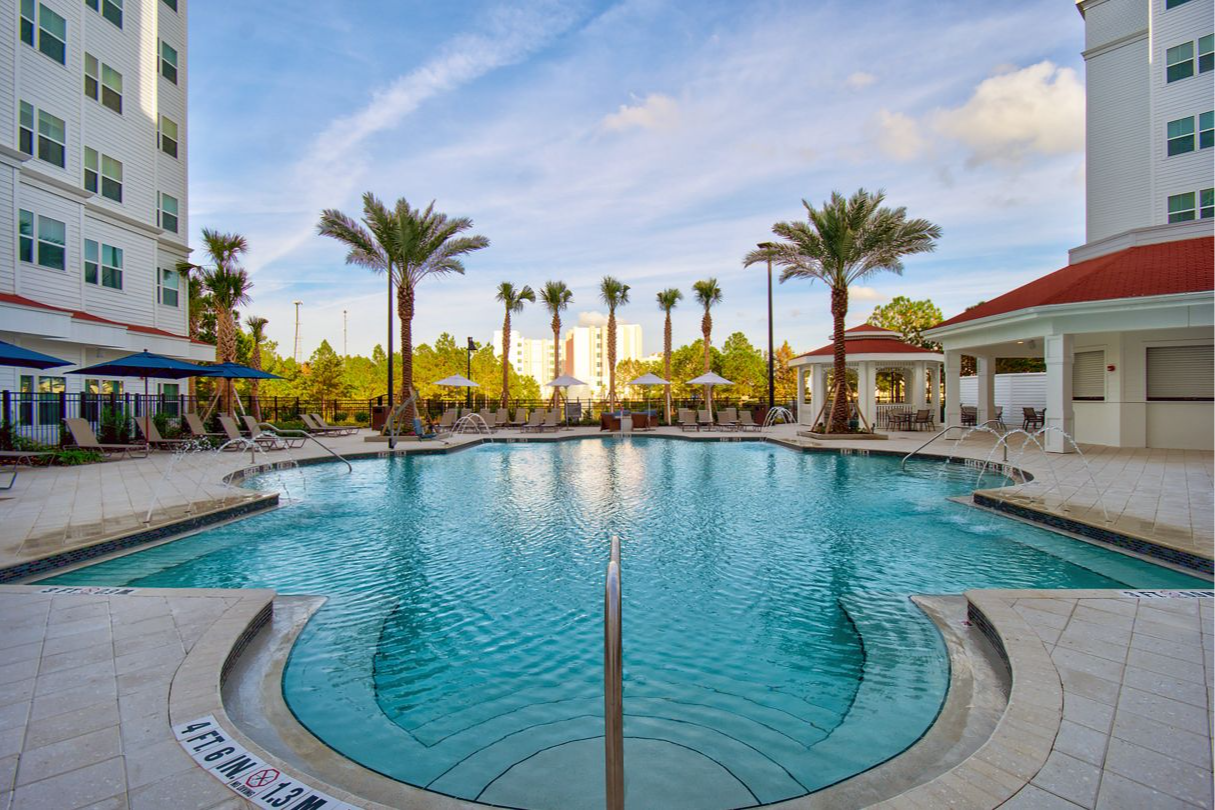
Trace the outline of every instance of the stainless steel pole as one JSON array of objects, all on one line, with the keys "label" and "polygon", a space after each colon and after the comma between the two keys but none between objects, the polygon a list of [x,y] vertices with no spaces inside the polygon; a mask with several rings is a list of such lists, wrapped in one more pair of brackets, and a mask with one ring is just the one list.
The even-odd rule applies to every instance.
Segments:
[{"label": "stainless steel pole", "polygon": [[619,551],[619,539],[613,535],[611,543],[611,559],[608,565],[605,589],[604,679],[605,737],[605,789],[607,810],[624,810],[624,763],[623,740],[622,676],[621,595]]}]

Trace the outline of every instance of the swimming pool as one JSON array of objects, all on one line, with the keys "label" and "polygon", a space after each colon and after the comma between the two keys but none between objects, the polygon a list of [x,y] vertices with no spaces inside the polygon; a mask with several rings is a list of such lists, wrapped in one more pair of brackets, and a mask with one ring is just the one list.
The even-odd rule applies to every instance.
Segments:
[{"label": "swimming pool", "polygon": [[1182,588],[1210,586],[1191,577],[945,500],[975,488],[974,470],[925,460],[901,475],[896,458],[799,453],[771,444],[690,442],[638,437],[539,444],[491,444],[454,454],[356,462],[353,475],[333,464],[253,480],[250,486],[276,488],[285,481],[298,500],[281,509],[59,576],[55,583],[187,587],[261,587],[329,596],[295,645],[284,678],[284,695],[299,720],[335,750],[388,776],[450,795],[511,807],[602,807],[602,585],[611,534],[622,537],[627,794],[632,807],[743,807],[803,795],[870,767],[907,748],[932,724],[948,688],[948,661],[938,632],[907,598],[912,593],[954,593],[978,587]]}]

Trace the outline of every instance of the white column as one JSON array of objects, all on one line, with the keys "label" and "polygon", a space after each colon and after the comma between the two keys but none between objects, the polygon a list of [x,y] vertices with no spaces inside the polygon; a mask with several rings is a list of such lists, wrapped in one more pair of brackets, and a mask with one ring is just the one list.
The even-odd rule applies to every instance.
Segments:
[{"label": "white column", "polygon": [[[813,364],[811,368],[812,392],[813,402],[807,417],[809,424],[813,424],[815,418],[823,408],[829,396],[827,388],[827,366],[823,364]],[[826,422],[830,414],[823,414],[822,421]]]},{"label": "white column", "polygon": [[925,362],[916,360],[911,368],[908,383],[908,398],[913,408],[918,411],[926,408],[925,395]]},{"label": "white column", "polygon": [[[856,365],[858,385],[857,408],[859,413],[864,415],[864,420],[868,422],[869,426],[873,427],[876,415],[875,397],[874,393],[876,372],[874,364],[867,362],[861,362]],[[863,422],[859,427],[864,428]]]},{"label": "white column", "polygon": [[797,416],[799,425],[807,425],[812,417],[812,415],[807,415],[808,408],[805,404],[806,376],[807,366],[800,366],[796,368],[796,392]]},{"label": "white column", "polygon": [[994,390],[994,380],[995,358],[991,356],[976,356],[977,388],[977,424],[981,424],[995,417]]},{"label": "white column", "polygon": [[941,418],[940,410],[941,396],[941,376],[942,364],[933,361],[930,365],[931,382],[930,386],[931,402],[934,413],[934,418]]},{"label": "white column", "polygon": [[945,380],[945,401],[946,405],[945,420],[945,425],[961,425],[961,417],[960,376],[961,366],[961,353],[956,350],[946,350],[944,362]]},{"label": "white column", "polygon": [[1074,335],[1047,335],[1044,341],[1044,352],[1047,371],[1046,386],[1046,427],[1057,428],[1045,434],[1044,446],[1048,452],[1064,453],[1073,451],[1073,446],[1059,431],[1074,437],[1074,419],[1072,394],[1074,347]]}]

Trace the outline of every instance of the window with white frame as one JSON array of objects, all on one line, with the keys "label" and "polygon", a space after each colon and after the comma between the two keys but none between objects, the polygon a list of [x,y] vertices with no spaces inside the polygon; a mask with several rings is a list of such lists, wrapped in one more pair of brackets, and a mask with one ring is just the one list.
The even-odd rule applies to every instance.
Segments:
[{"label": "window with white frame", "polygon": [[85,5],[101,14],[107,20],[119,28],[123,28],[123,0],[85,0]]},{"label": "window with white frame", "polygon": [[1147,380],[1147,400],[1152,401],[1215,401],[1215,346],[1209,345],[1185,346],[1147,347],[1146,352]]},{"label": "window with white frame", "polygon": [[123,79],[122,74],[102,62],[101,69],[101,103],[118,114],[122,114]]},{"label": "window with white frame", "polygon": [[175,12],[178,11],[178,0],[162,0],[163,3]]},{"label": "window with white frame", "polygon": [[84,242],[84,281],[89,284],[99,284],[99,245],[96,241],[86,239]]},{"label": "window with white frame", "polygon": [[1167,155],[1172,156],[1195,151],[1194,126],[1194,117],[1188,117],[1167,122]]},{"label": "window with white frame", "polygon": [[1167,200],[1168,210],[1168,223],[1174,223],[1194,220],[1196,216],[1196,196],[1194,192],[1188,192],[1169,196]]},{"label": "window with white frame", "polygon": [[123,285],[123,251],[119,248],[86,239],[84,245],[84,281],[88,283],[121,290]]},{"label": "window with white frame", "polygon": [[34,129],[35,109],[29,102],[21,101],[19,105],[19,151],[32,156],[34,152]]},{"label": "window with white frame", "polygon": [[1200,218],[1215,218],[1215,188],[1201,189],[1199,193],[1200,201]]},{"label": "window with white frame", "polygon": [[37,265],[58,270],[65,270],[66,232],[66,223],[44,216],[38,215],[37,220]]},{"label": "window with white frame", "polygon": [[159,268],[159,301],[162,305],[174,307],[178,307],[181,278],[181,274],[174,269]]},{"label": "window with white frame", "polygon": [[61,64],[66,64],[67,20],[51,9],[33,0],[20,0],[20,37],[23,42],[35,48],[45,55]]},{"label": "window with white frame", "polygon": [[160,227],[168,231],[176,233],[178,230],[178,199],[165,193],[159,193],[159,213]]},{"label": "window with white frame", "polygon": [[162,40],[160,44],[161,70],[162,76],[175,84],[177,83],[178,69],[178,55],[176,50],[166,42]]},{"label": "window with white frame", "polygon": [[1105,355],[1103,350],[1075,352],[1073,360],[1073,371],[1072,392],[1073,400],[1090,401],[1103,401],[1105,397]]},{"label": "window with white frame", "polygon": [[1199,149],[1206,149],[1215,146],[1215,111],[1209,111],[1200,114],[1198,117],[1199,121],[1199,131],[1198,135]]},{"label": "window with white frame", "polygon": [[1166,10],[1171,9],[1184,4],[1191,1],[1189,0],[1166,0],[1165,6]]},{"label": "window with white frame", "polygon": [[30,210],[19,209],[19,260],[25,262],[34,263],[34,238],[35,216]]},{"label": "window with white frame", "polygon": [[84,76],[84,92],[86,96],[96,101],[100,99],[100,64],[98,58],[86,52],[84,56],[85,69]]},{"label": "window with white frame", "polygon": [[176,123],[167,117],[162,115],[160,121],[160,148],[166,154],[174,158],[178,158],[178,128]]},{"label": "window with white frame", "polygon": [[1199,73],[1203,73],[1208,72],[1215,68],[1215,34],[1209,34],[1198,39],[1198,69]]},{"label": "window with white frame", "polygon": [[66,125],[63,120],[39,108],[38,113],[38,158],[42,160],[60,167],[65,167],[66,141]]},{"label": "window with white frame", "polygon": [[84,147],[84,188],[89,191],[96,193],[99,191],[99,183],[100,161],[99,155],[97,151],[89,147]]},{"label": "window with white frame", "polygon": [[1166,82],[1170,83],[1194,76],[1194,42],[1185,42],[1166,50]]},{"label": "window with white frame", "polygon": [[89,147],[84,148],[84,186],[86,190],[98,193],[107,198],[121,203],[123,199],[123,163],[105,154],[101,154]]}]

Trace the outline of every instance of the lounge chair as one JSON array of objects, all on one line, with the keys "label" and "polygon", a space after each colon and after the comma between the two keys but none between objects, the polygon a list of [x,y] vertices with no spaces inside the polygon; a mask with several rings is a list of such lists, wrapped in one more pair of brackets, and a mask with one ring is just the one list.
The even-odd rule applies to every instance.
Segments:
[{"label": "lounge chair", "polygon": [[420,417],[413,420],[414,432],[415,437],[419,440],[431,440],[438,437],[438,433],[433,431],[427,433]]},{"label": "lounge chair", "polygon": [[1044,420],[1045,408],[1040,411],[1028,406],[1023,406],[1023,418],[1022,429],[1028,432],[1044,425]]},{"label": "lounge chair", "polygon": [[496,417],[489,407],[480,409],[478,413],[480,417],[491,430],[496,426]]},{"label": "lounge chair", "polygon": [[515,415],[513,420],[508,422],[508,426],[514,428],[523,428],[528,422],[528,409],[526,408],[520,407],[515,409]]},{"label": "lounge chair", "polygon": [[68,429],[76,446],[82,449],[100,452],[106,456],[125,456],[130,457],[136,453],[142,453],[141,457],[147,457],[148,450],[146,444],[128,444],[100,443],[88,422],[81,418],[65,418],[64,422]]},{"label": "lounge chair", "polygon": [[737,430],[741,427],[738,419],[737,408],[730,408],[725,408],[718,412],[717,417],[717,425],[724,430]]},{"label": "lounge chair", "polygon": [[550,430],[557,432],[561,426],[559,422],[559,410],[555,408],[550,410],[546,413],[544,421],[541,426],[541,431]]},{"label": "lounge chair", "polygon": [[758,431],[762,430],[762,426],[754,421],[753,415],[750,410],[745,409],[739,412],[739,420],[738,425],[740,430],[745,431],[751,430]]},{"label": "lounge chair", "polygon": [[251,415],[243,415],[242,419],[252,438],[258,442],[268,439],[274,440],[286,448],[295,449],[302,448],[308,439],[304,436],[285,436],[263,430],[256,420]]},{"label": "lounge chair", "polygon": [[321,430],[331,435],[352,435],[357,433],[359,429],[357,426],[329,426],[319,414],[313,413],[311,415],[314,422]]},{"label": "lounge chair", "polygon": [[[236,422],[230,416],[222,415],[217,417],[225,435],[227,442],[253,442],[265,450],[285,450],[286,446],[276,441],[271,436],[264,434],[260,436],[247,437],[242,434]],[[241,445],[228,447],[229,450],[239,450],[244,449]]]},{"label": "lounge chair", "polygon": [[697,412],[697,422],[700,429],[711,429],[715,426],[714,421],[708,409],[699,409]]},{"label": "lounge chair", "polygon": [[435,426],[436,432],[450,432],[454,427],[457,417],[457,409],[453,408],[447,410],[442,413],[439,423]]},{"label": "lounge chair", "polygon": [[357,428],[333,426],[328,426],[314,414],[301,413],[300,418],[304,423],[308,432],[313,434],[337,436],[348,435],[353,432],[357,431]]},{"label": "lounge chair", "polygon": [[543,424],[545,417],[545,411],[539,409],[532,411],[528,420],[521,428],[524,431],[534,430],[540,432],[543,428]]},{"label": "lounge chair", "polygon": [[19,472],[18,468],[22,466],[32,466],[33,459],[54,455],[50,452],[36,451],[5,450],[0,452],[0,463],[3,463],[3,472],[9,472],[11,477],[5,486],[0,486],[0,491],[12,489]]},{"label": "lounge chair", "polygon": [[154,420],[147,417],[137,417],[135,421],[137,428],[143,436],[146,443],[151,449],[172,450],[187,445],[194,445],[194,440],[185,438],[173,439],[164,439],[159,433]]},{"label": "lounge chair", "polygon": [[213,433],[207,431],[201,419],[197,413],[186,413],[184,416],[186,427],[192,436],[196,438],[220,438],[225,435],[222,433]]},{"label": "lounge chair", "polygon": [[507,428],[510,424],[509,412],[507,408],[499,408],[495,414],[495,427],[500,428]]},{"label": "lounge chair", "polygon": [[700,426],[697,422],[695,412],[689,409],[678,409],[678,423],[680,428],[685,431],[690,430],[699,430]]}]

